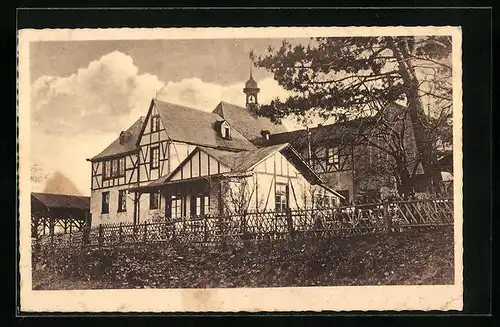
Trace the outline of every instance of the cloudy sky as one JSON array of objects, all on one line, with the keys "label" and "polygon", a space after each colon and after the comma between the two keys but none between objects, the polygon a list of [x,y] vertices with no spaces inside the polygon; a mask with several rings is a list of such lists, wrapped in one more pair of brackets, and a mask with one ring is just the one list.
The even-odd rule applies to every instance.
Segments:
[{"label": "cloudy sky", "polygon": [[[47,175],[59,172],[68,177],[83,195],[90,195],[90,165],[85,159],[93,156],[102,150],[141,115],[145,115],[151,99],[160,91],[159,98],[205,110],[210,111],[222,100],[244,106],[243,85],[248,78],[250,66],[249,51],[253,49],[257,54],[265,52],[269,46],[280,47],[281,39],[221,39],[217,40],[149,40],[115,41],[32,42],[30,46],[30,76],[32,85],[31,112],[31,140],[32,158],[38,166],[37,173]],[[263,104],[275,97],[286,97],[287,92],[281,88],[267,71],[254,69],[253,74],[261,89],[259,101]],[[33,184],[34,191],[43,191],[44,182]],[[309,39],[294,39],[293,43],[307,43]],[[298,127],[289,121],[286,126],[291,129]]]}]

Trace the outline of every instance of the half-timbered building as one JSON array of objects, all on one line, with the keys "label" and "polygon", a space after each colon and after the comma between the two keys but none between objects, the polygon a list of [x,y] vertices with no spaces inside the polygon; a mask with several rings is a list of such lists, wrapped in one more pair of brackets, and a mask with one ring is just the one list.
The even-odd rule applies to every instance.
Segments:
[{"label": "half-timbered building", "polygon": [[[379,198],[381,188],[385,186],[393,188],[395,183],[392,171],[387,168],[387,163],[390,159],[386,151],[380,150],[388,147],[384,140],[377,135],[381,120],[385,115],[394,115],[403,112],[404,108],[397,104],[389,104],[385,110],[374,116],[359,117],[349,120],[344,117],[334,123],[311,128],[273,134],[255,141],[257,145],[266,146],[288,142],[297,150],[304,159],[329,187],[339,192],[345,198],[344,202],[351,202],[356,198],[366,201],[371,201]],[[409,171],[416,170],[415,179],[420,178],[422,169],[418,162],[417,149],[411,123],[407,117],[405,128],[395,128],[404,135],[398,135],[398,141],[404,142],[402,146],[405,150]]]},{"label": "half-timbered building", "polygon": [[268,119],[257,115],[258,106],[257,97],[259,89],[251,76],[244,90],[247,106],[243,107],[223,102],[219,103],[212,112],[204,111],[159,100],[153,99],[145,116],[137,121],[102,152],[89,160],[92,164],[92,184],[91,207],[93,224],[149,221],[158,218],[186,218],[207,214],[218,215],[228,211],[251,210],[279,210],[314,205],[311,197],[312,189],[319,189],[334,203],[343,197],[328,186],[287,142],[271,146],[258,145],[256,141],[267,135],[286,131],[283,125],[273,123]]}]

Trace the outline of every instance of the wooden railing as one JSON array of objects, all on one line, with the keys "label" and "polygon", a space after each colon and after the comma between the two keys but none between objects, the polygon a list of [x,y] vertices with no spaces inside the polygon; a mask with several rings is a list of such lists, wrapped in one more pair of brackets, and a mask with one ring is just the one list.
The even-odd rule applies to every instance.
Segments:
[{"label": "wooden railing", "polygon": [[289,210],[282,212],[271,211],[249,212],[224,216],[208,216],[170,220],[137,224],[130,223],[104,224],[70,234],[56,234],[52,237],[42,236],[32,241],[35,249],[47,247],[110,246],[144,243],[165,242],[178,242],[212,244],[245,241],[257,241],[269,239],[283,239],[309,235],[316,236],[334,235],[345,236],[360,234],[388,232],[416,227],[453,225],[453,201],[449,199],[404,201],[388,203],[377,203],[338,207]]}]

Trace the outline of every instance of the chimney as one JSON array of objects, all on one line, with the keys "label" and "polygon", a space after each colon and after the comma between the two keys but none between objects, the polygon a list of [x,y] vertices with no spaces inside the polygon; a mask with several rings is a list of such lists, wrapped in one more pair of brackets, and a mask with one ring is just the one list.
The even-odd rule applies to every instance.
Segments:
[{"label": "chimney", "polygon": [[270,132],[267,130],[262,130],[261,133],[262,137],[266,140],[270,140]]},{"label": "chimney", "polygon": [[122,131],[120,134],[119,141],[121,145],[125,144],[129,139],[131,134],[126,131]]}]

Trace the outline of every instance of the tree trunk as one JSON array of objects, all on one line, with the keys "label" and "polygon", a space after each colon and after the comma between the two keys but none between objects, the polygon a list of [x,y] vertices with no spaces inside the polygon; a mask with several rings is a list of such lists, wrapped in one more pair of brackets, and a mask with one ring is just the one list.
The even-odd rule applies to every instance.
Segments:
[{"label": "tree trunk", "polygon": [[404,199],[406,199],[413,194],[413,185],[411,177],[407,167],[406,163],[401,160],[396,159],[396,164],[397,173],[398,187],[398,193],[403,196]]},{"label": "tree trunk", "polygon": [[391,37],[389,43],[399,63],[399,69],[406,89],[405,93],[407,100],[407,108],[409,112],[414,134],[416,145],[424,173],[428,181],[432,180],[436,181],[433,167],[436,161],[435,154],[433,150],[434,142],[431,132],[427,130],[426,125],[428,124],[427,120],[418,91],[419,87],[419,82],[416,75],[409,49],[406,42],[399,42],[396,46]]}]

